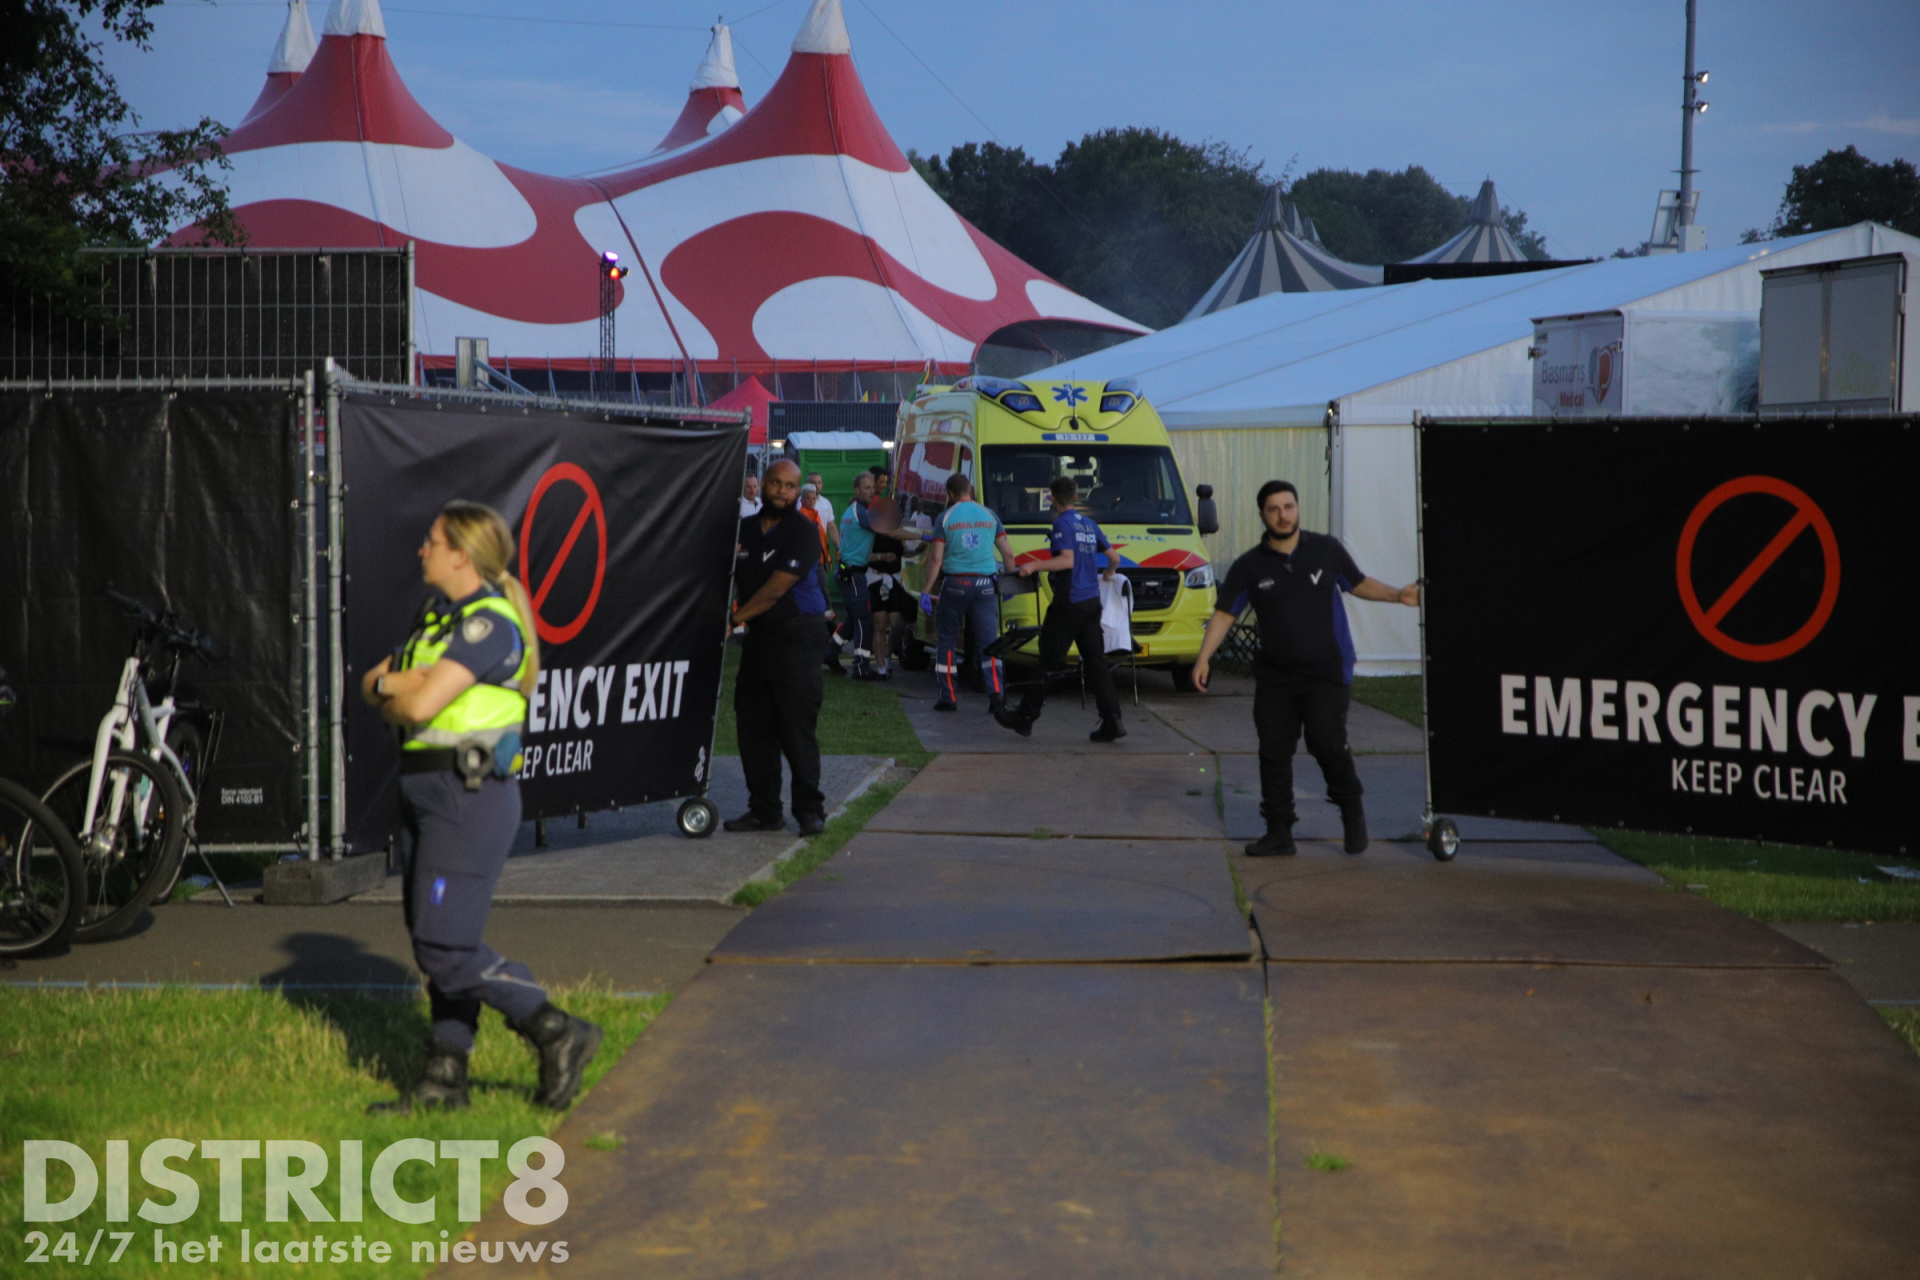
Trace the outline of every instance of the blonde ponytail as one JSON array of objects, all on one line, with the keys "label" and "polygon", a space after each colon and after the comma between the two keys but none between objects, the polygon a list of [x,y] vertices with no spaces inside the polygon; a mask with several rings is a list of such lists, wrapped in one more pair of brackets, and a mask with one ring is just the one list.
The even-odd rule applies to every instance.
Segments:
[{"label": "blonde ponytail", "polygon": [[457,500],[445,504],[440,514],[448,545],[467,553],[477,573],[488,583],[504,593],[518,616],[526,658],[520,689],[530,700],[540,672],[540,646],[531,600],[523,584],[506,569],[515,551],[512,534],[504,519],[494,509],[477,502]]}]

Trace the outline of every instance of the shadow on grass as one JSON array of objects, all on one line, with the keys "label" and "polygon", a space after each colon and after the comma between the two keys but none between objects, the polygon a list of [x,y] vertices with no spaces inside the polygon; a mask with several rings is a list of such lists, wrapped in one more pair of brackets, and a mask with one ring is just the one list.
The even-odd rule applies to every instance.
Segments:
[{"label": "shadow on grass", "polygon": [[288,935],[279,945],[289,958],[285,964],[260,978],[262,988],[278,989],[289,1005],[322,1018],[344,1037],[350,1063],[403,1090],[416,1082],[422,1069],[428,1026],[422,1015],[420,979],[413,969],[389,957],[368,951],[359,939],[319,932],[299,932]]}]

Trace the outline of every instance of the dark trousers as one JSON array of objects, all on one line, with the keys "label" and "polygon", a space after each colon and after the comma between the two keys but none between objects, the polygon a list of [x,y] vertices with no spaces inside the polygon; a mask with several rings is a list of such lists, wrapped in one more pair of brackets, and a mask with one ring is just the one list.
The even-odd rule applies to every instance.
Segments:
[{"label": "dark trousers", "polygon": [[1325,776],[1329,800],[1343,810],[1360,806],[1363,791],[1348,744],[1347,721],[1350,687],[1328,679],[1282,675],[1256,666],[1254,716],[1258,740],[1263,811],[1269,831],[1288,831],[1297,819],[1294,797],[1293,758],[1304,728],[1306,744]]},{"label": "dark trousers", "polygon": [[781,763],[783,756],[792,775],[792,811],[795,815],[824,814],[817,722],[823,695],[823,670],[820,659],[826,620],[816,616],[798,616],[774,622],[757,622],[748,626],[735,688],[735,710],[738,745],[753,814],[765,820],[777,819],[781,813]]},{"label": "dark trousers", "polygon": [[488,779],[473,793],[450,771],[402,775],[403,823],[399,844],[404,866],[403,907],[416,961],[427,978],[434,1038],[464,1053],[473,1047],[481,1004],[494,1007],[511,1020],[528,1018],[546,1002],[546,994],[525,965],[502,958],[482,941],[494,890],[519,826],[522,810],[518,780]]},{"label": "dark trousers", "polygon": [[[956,703],[963,650],[962,637],[965,626],[970,621],[982,651],[999,630],[997,579],[991,575],[953,575],[945,577],[936,611],[937,633],[935,673],[940,698]],[[981,656],[980,667],[984,690],[993,698],[1002,697],[1005,691],[1000,660]]]},{"label": "dark trousers", "polygon": [[1082,668],[1091,684],[1102,721],[1120,721],[1121,711],[1110,668],[1105,660],[1100,601],[1096,598],[1075,604],[1056,594],[1047,610],[1039,639],[1041,679],[1028,686],[1018,712],[1030,719],[1038,718],[1054,678],[1068,669],[1066,657],[1069,648],[1078,645]]},{"label": "dark trousers", "polygon": [[853,642],[855,662],[871,658],[874,636],[874,625],[865,565],[855,568],[841,566],[837,578],[845,609],[845,616],[848,626],[848,638]]}]

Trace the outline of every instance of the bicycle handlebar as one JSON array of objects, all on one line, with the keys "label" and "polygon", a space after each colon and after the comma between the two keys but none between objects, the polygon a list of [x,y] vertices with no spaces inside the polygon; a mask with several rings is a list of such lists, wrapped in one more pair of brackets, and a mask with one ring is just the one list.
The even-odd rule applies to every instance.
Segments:
[{"label": "bicycle handlebar", "polygon": [[220,656],[212,638],[198,631],[183,628],[171,613],[160,615],[139,600],[110,589],[105,593],[111,599],[125,607],[128,614],[139,621],[144,632],[150,633],[167,647],[183,651],[210,663]]}]

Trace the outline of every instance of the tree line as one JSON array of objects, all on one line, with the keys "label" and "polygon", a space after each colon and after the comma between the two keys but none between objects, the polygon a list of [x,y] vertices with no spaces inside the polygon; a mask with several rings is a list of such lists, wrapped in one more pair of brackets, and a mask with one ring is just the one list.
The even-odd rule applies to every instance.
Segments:
[{"label": "tree line", "polygon": [[[1266,190],[1276,182],[1315,225],[1327,250],[1346,261],[1371,265],[1405,260],[1438,246],[1466,226],[1472,197],[1453,194],[1417,164],[1402,171],[1318,169],[1291,179],[1290,168],[1270,177],[1262,163],[1220,141],[1193,143],[1149,127],[1100,130],[1068,144],[1050,164],[996,142],[961,144],[943,156],[909,154],[916,168],[943,199],[987,235],[1050,276],[1102,305],[1157,329],[1178,322],[1243,247],[1255,227]],[[1502,210],[1505,225],[1529,258],[1547,258],[1543,237],[1528,230],[1525,212]]]}]

